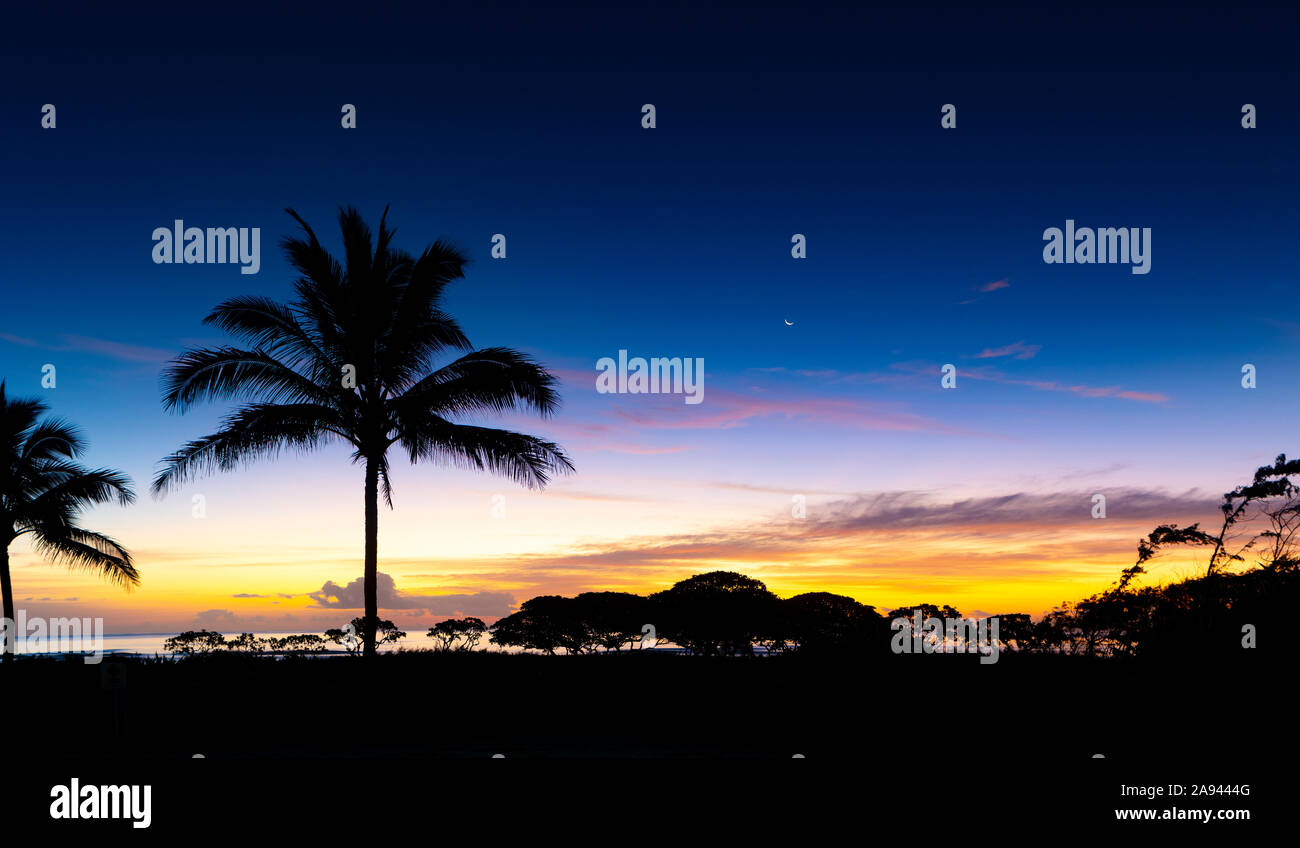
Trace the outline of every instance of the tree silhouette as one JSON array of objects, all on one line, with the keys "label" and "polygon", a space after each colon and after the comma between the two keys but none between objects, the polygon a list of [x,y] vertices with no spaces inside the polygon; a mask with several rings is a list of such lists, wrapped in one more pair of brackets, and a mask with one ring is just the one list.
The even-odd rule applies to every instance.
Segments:
[{"label": "tree silhouette", "polygon": [[1300,497],[1291,497],[1276,505],[1262,510],[1270,526],[1260,534],[1261,538],[1268,539],[1269,548],[1264,558],[1257,563],[1263,568],[1285,570],[1295,568],[1300,562],[1300,558],[1297,554],[1296,534],[1300,529]]},{"label": "tree silhouette", "polygon": [[1035,644],[1034,637],[1034,624],[1030,615],[1024,613],[998,614],[999,626],[999,641],[1002,649],[1009,649],[1013,643],[1017,652],[1032,650]]},{"label": "tree silhouette", "polygon": [[[472,651],[487,631],[487,626],[480,618],[468,617],[464,619],[448,619],[438,623],[428,630],[427,635],[434,639],[439,649],[445,651],[456,650]],[[459,640],[460,646],[455,645]]]},{"label": "tree silhouette", "polygon": [[324,634],[324,638],[326,642],[335,644],[344,647],[350,653],[355,653],[360,650],[362,645],[361,640],[357,637],[358,631],[350,632],[342,628],[332,628],[326,630]]},{"label": "tree silhouette", "polygon": [[624,645],[641,639],[643,626],[647,623],[650,607],[649,600],[642,596],[619,592],[586,592],[572,598],[551,595],[535,597],[523,603],[517,612],[499,620],[491,627],[492,643],[544,651],[550,655],[562,648],[569,654],[580,654],[597,650],[618,651]]},{"label": "tree silhouette", "polygon": [[206,654],[227,647],[227,643],[222,634],[204,629],[196,631],[185,631],[164,641],[164,651],[185,655]]},{"label": "tree silhouette", "polygon": [[848,649],[883,649],[888,643],[889,629],[887,621],[876,612],[874,607],[863,604],[850,597],[826,592],[808,592],[783,600],[785,638],[792,642],[798,651],[810,653]]},{"label": "tree silhouette", "polygon": [[575,597],[576,613],[582,620],[593,644],[606,650],[618,651],[626,644],[640,640],[643,626],[648,623],[649,601],[645,597],[623,592],[584,592]]},{"label": "tree silhouette", "polygon": [[268,640],[271,649],[290,654],[319,653],[325,649],[325,641],[320,635],[312,634],[296,634],[274,639]]},{"label": "tree silhouette", "polygon": [[[1300,474],[1300,462],[1279,454],[1272,465],[1258,467],[1251,481],[1224,494],[1219,510],[1223,520],[1217,532],[1207,532],[1197,523],[1189,525],[1161,524],[1139,541],[1136,564],[1123,570],[1115,584],[1101,593],[1061,606],[1026,628],[1021,620],[1010,623],[1014,638],[1032,651],[1068,653],[1107,657],[1170,656],[1195,650],[1198,654],[1237,650],[1243,622],[1278,620],[1287,616],[1298,578],[1296,536],[1300,528],[1300,488],[1291,478]],[[1154,557],[1171,546],[1209,547],[1210,551],[1204,575],[1167,585],[1135,587],[1134,582]],[[1246,554],[1263,541],[1255,566],[1242,571],[1231,570],[1246,563]],[[1005,617],[1002,638],[1010,640]]]},{"label": "tree silhouette", "polygon": [[[342,264],[327,252],[309,226],[291,209],[305,236],[281,241],[290,265],[301,275],[294,284],[296,299],[288,306],[261,296],[236,297],[219,304],[204,322],[232,334],[249,346],[190,350],[175,359],[164,373],[164,407],[182,413],[201,400],[241,399],[250,401],[225,419],[217,432],[191,442],[167,457],[152,486],[156,496],[204,472],[232,470],[257,458],[273,456],[285,448],[306,452],[336,440],[352,447],[351,461],[364,467],[364,653],[372,657],[376,650],[378,503],[380,489],[390,509],[389,449],[397,445],[412,463],[429,461],[500,473],[528,487],[543,488],[554,473],[574,470],[557,444],[517,432],[456,423],[456,417],[524,409],[549,417],[560,404],[554,377],[525,355],[499,346],[475,351],[455,320],[441,309],[445,286],[463,276],[467,256],[441,239],[416,256],[392,247],[385,209],[376,238],[354,208],[343,208],[339,215],[344,251]],[[470,352],[434,370],[438,356],[453,350]]]},{"label": "tree silhouette", "polygon": [[[1224,518],[1217,536],[1201,531],[1196,523],[1182,529],[1173,524],[1159,526],[1137,545],[1139,555],[1135,565],[1122,573],[1118,587],[1123,590],[1136,575],[1145,573],[1145,564],[1165,547],[1172,545],[1212,546],[1205,576],[1213,576],[1244,560],[1244,554],[1262,539],[1272,539],[1272,559],[1262,564],[1280,563],[1284,567],[1295,559],[1292,538],[1300,522],[1300,487],[1290,479],[1292,475],[1300,475],[1300,460],[1288,460],[1285,454],[1278,454],[1273,465],[1258,467],[1251,482],[1224,494],[1219,510]],[[1248,526],[1252,520],[1265,517],[1272,526],[1263,531],[1249,532]]]},{"label": "tree silhouette", "polygon": [[[920,635],[937,648],[944,644],[944,634],[927,634],[924,629],[924,621],[929,618],[948,619],[963,619],[962,612],[946,604],[942,606],[926,603],[903,606],[890,611],[886,618],[891,622],[900,618],[905,621],[898,631],[900,638],[910,640]],[[922,624],[922,631],[918,634],[916,622],[918,615]]]},{"label": "tree silhouette", "polygon": [[780,623],[779,599],[760,581],[735,572],[716,571],[696,575],[678,582],[672,588],[651,595],[653,621],[660,638],[681,645],[694,654],[752,654],[754,645],[770,634]]},{"label": "tree silhouette", "polygon": [[259,639],[251,633],[241,633],[238,637],[225,641],[225,648],[230,651],[256,654],[260,654],[269,649],[274,649],[278,639]]},{"label": "tree silhouette", "polygon": [[[357,654],[364,649],[370,650],[354,637],[366,631],[367,623],[361,616],[350,621],[350,632],[343,628],[328,629],[325,633],[325,641],[343,646],[351,654]],[[374,639],[374,646],[397,642],[406,637],[406,632],[399,630],[392,621],[384,619],[375,619],[370,630]]]},{"label": "tree silhouette", "polygon": [[593,632],[584,620],[576,599],[549,595],[536,597],[524,602],[518,611],[497,621],[492,627],[491,641],[495,644],[538,650],[551,654],[562,648],[569,654],[582,654],[595,644]]},{"label": "tree silhouette", "polygon": [[[124,506],[135,501],[126,475],[110,469],[87,469],[73,461],[85,450],[80,432],[66,421],[47,417],[48,406],[37,400],[8,398],[4,382],[0,380],[0,586],[4,619],[16,620],[8,548],[19,536],[30,536],[35,551],[52,562],[92,573],[129,590],[140,583],[129,552],[111,537],[77,526],[80,511],[89,506],[115,500]],[[3,660],[11,661],[17,639],[5,639]]]}]

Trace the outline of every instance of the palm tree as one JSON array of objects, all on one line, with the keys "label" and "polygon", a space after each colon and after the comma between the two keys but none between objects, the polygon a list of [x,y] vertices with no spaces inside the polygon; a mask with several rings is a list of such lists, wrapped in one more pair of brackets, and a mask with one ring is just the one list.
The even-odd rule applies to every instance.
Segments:
[{"label": "palm tree", "polygon": [[[467,256],[440,239],[416,257],[392,247],[385,209],[376,239],[355,208],[339,210],[344,256],[342,264],[324,249],[313,231],[293,209],[285,210],[299,223],[306,238],[288,237],[280,243],[297,274],[294,299],[288,306],[261,296],[234,297],[218,305],[204,321],[239,338],[246,346],[190,350],[174,360],[163,374],[165,408],[182,412],[198,401],[237,397],[248,402],[226,418],[217,432],[191,442],[166,458],[152,485],[156,497],[201,473],[232,470],[256,458],[272,456],[285,448],[307,452],[334,440],[351,446],[353,463],[364,466],[364,531],[365,655],[375,655],[378,506],[380,488],[390,509],[389,449],[398,445],[412,463],[432,461],[502,474],[530,488],[543,488],[553,473],[572,472],[573,466],[557,444],[528,435],[452,421],[456,417],[521,409],[549,417],[560,405],[554,377],[529,358],[508,348],[474,349],[454,319],[442,310],[442,295],[449,282],[463,277]],[[436,369],[435,362],[449,350],[469,351]]]},{"label": "palm tree", "polygon": [[[0,380],[0,593],[3,599],[3,618],[15,622],[14,599],[9,564],[9,545],[20,536],[29,535],[36,552],[59,564],[96,573],[110,582],[130,589],[140,583],[129,552],[110,537],[78,527],[76,523],[79,512],[87,506],[116,500],[124,506],[135,501],[128,477],[110,469],[87,469],[73,462],[85,447],[80,433],[70,423],[45,416],[49,408],[39,400],[8,399],[4,382]],[[3,660],[11,661],[17,639],[6,639]]]}]

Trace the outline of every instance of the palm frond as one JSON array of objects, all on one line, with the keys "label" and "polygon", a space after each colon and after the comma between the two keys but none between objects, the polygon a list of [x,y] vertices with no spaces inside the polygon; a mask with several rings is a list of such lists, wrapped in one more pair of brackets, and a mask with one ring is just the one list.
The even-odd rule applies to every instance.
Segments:
[{"label": "palm frond", "polygon": [[49,486],[32,500],[35,507],[40,508],[47,504],[62,504],[65,508],[75,511],[83,507],[115,500],[124,506],[134,503],[135,497],[129,477],[123,473],[112,469],[85,469],[75,465],[68,468],[65,464],[57,475],[46,472],[49,478],[57,477],[57,483],[52,478]]},{"label": "palm frond", "polygon": [[451,281],[462,278],[469,260],[465,253],[449,242],[439,239],[410,264],[396,302],[382,360],[387,371],[391,372],[394,385],[401,386],[409,385],[411,374],[417,369],[427,366],[430,357],[447,350],[469,350],[473,347],[457,322],[440,308],[441,298],[446,287]]},{"label": "palm frond", "polygon": [[27,463],[60,458],[74,458],[84,450],[84,440],[79,429],[66,420],[47,418],[42,419],[31,427],[26,434],[20,460]]},{"label": "palm frond", "polygon": [[[135,499],[125,474],[111,469],[87,469],[73,461],[85,446],[79,430],[65,420],[41,417],[47,408],[41,401],[10,399],[0,380],[0,510],[5,526],[0,528],[6,544],[16,536],[29,535],[37,552],[50,560],[77,569],[88,570],[128,588],[140,582],[129,553],[115,539],[76,526],[77,514],[86,506],[116,500],[125,506]],[[6,585],[6,606],[13,600]]]},{"label": "palm frond", "polygon": [[292,208],[284,210],[297,222],[308,237],[306,241],[296,238],[290,237],[282,238],[281,245],[291,266],[306,278],[318,286],[329,288],[337,287],[342,282],[343,272],[342,267],[322,246],[313,230]]},{"label": "palm frond", "polygon": [[328,362],[328,357],[318,342],[301,323],[291,308],[268,298],[257,296],[241,296],[228,299],[217,306],[204,320],[204,324],[217,327],[242,339],[254,348],[268,352],[278,359],[283,352],[289,362],[314,363]]},{"label": "palm frond", "polygon": [[338,220],[343,239],[346,275],[352,285],[364,285],[370,278],[374,255],[372,233],[357,209],[351,206],[344,206],[339,210]]},{"label": "palm frond", "polygon": [[397,438],[413,463],[428,460],[456,467],[489,471],[500,474],[529,488],[539,489],[545,487],[553,474],[567,474],[575,470],[571,462],[556,443],[528,435],[506,430],[455,424],[432,415],[413,423]]},{"label": "palm frond", "polygon": [[164,371],[162,377],[164,408],[184,411],[198,401],[250,396],[268,403],[285,401],[329,403],[332,397],[318,385],[263,350],[240,350],[230,346],[216,349],[198,349],[187,351],[176,358]]},{"label": "palm frond", "polygon": [[7,445],[15,445],[23,440],[27,432],[36,426],[38,419],[48,410],[48,406],[40,400],[23,398],[8,398],[4,390],[4,383],[0,381],[0,443]]},{"label": "palm frond", "polygon": [[[340,208],[338,222],[343,244],[342,263],[328,252],[307,222],[292,209],[285,210],[300,226],[302,234],[281,240],[287,259],[300,276],[294,282],[295,299],[286,305],[256,295],[227,299],[209,314],[206,322],[235,335],[252,349],[191,350],[174,361],[164,376],[164,405],[182,411],[199,400],[239,398],[254,402],[225,420],[218,432],[191,442],[165,459],[151,486],[155,496],[205,472],[229,470],[285,448],[308,450],[335,436],[353,445],[353,460],[377,464],[384,499],[392,506],[392,483],[385,451],[399,441],[414,460],[427,459],[502,473],[528,486],[543,487],[552,474],[572,471],[572,464],[555,443],[517,433],[452,423],[459,416],[522,410],[549,416],[561,402],[555,378],[527,356],[503,347],[474,351],[463,329],[440,305],[448,283],[463,277],[468,255],[449,242],[439,239],[415,257],[395,247],[386,208],[374,233],[353,206]],[[449,349],[465,354],[438,369],[437,360]],[[341,386],[343,367],[355,368],[356,385]]]},{"label": "palm frond", "polygon": [[356,445],[355,441],[335,409],[315,404],[253,404],[240,409],[224,420],[218,432],[190,442],[163,460],[163,468],[156,474],[151,489],[156,497],[196,477],[216,471],[229,471],[250,463],[259,458],[273,456],[286,447],[303,452],[315,449],[333,436]]},{"label": "palm frond", "polygon": [[140,578],[129,553],[120,543],[106,535],[74,527],[51,528],[49,532],[36,531],[33,535],[33,547],[37,553],[55,563],[72,569],[91,572],[113,584],[129,589],[139,585]]},{"label": "palm frond", "polygon": [[393,403],[396,410],[427,411],[441,416],[488,412],[499,413],[524,407],[545,417],[554,414],[560,404],[556,378],[532,359],[514,350],[498,347],[479,350],[465,355],[420,380]]}]

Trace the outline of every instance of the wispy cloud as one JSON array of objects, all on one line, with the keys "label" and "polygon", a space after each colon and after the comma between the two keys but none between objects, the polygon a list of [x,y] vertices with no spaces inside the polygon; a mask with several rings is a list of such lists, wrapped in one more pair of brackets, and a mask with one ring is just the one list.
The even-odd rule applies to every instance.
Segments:
[{"label": "wispy cloud", "polygon": [[176,352],[157,348],[127,344],[84,336],[68,334],[60,334],[65,345],[64,349],[68,349],[87,352],[115,359],[133,362],[154,363],[162,363],[173,357]]},{"label": "wispy cloud", "polygon": [[[1039,391],[1063,392],[1090,398],[1115,398],[1147,403],[1164,403],[1170,400],[1169,396],[1161,392],[1139,391],[1116,386],[1096,386],[1051,380],[1016,378],[996,369],[986,366],[960,369],[959,374],[961,378],[985,381],[1028,388]],[[896,363],[890,367],[937,376],[940,372],[938,367],[932,364],[910,363]]]},{"label": "wispy cloud", "polygon": [[[809,391],[808,386],[792,387],[790,381],[764,382],[762,377],[751,377],[746,392],[720,387],[714,382],[706,382],[702,404],[684,404],[679,394],[597,395],[593,373],[559,368],[555,370],[573,396],[579,397],[594,412],[586,421],[575,418],[547,422],[547,430],[575,446],[588,450],[605,450],[648,455],[677,453],[694,447],[680,442],[656,444],[654,434],[733,429],[764,420],[793,421],[862,430],[970,434],[968,430],[912,412],[904,402],[868,400]],[[799,370],[777,367],[748,369],[749,374],[795,377],[820,383],[840,381],[850,383],[867,382],[900,383],[913,378],[905,373],[876,374],[841,372],[831,369]]]},{"label": "wispy cloud", "polygon": [[[767,486],[728,482],[715,482],[706,484],[713,488],[769,494],[780,494],[789,495],[795,493],[795,489],[789,486]],[[840,490],[833,490],[811,489],[806,487],[797,489],[797,493],[807,495],[828,495],[842,497],[851,494]]]},{"label": "wispy cloud", "polygon": [[0,333],[0,340],[24,346],[59,352],[75,351],[88,353],[122,361],[155,364],[159,364],[171,358],[175,352],[159,348],[129,344],[74,334],[59,334],[55,343],[49,343],[23,337],[8,333]]},{"label": "wispy cloud", "polygon": [[567,447],[596,452],[604,451],[646,456],[673,454],[689,450],[688,446],[679,444],[667,445],[655,445],[636,439],[629,427],[571,419],[569,420],[547,422],[547,429],[550,434],[564,442]]},{"label": "wispy cloud", "polygon": [[[987,294],[1002,289],[1011,287],[1009,281],[1006,277],[1001,279],[972,287],[972,290],[981,294]],[[960,301],[958,305],[965,305],[973,303],[981,298],[975,297],[966,300]]]},{"label": "wispy cloud", "polygon": [[[1151,403],[1164,403],[1171,399],[1165,393],[1133,390],[1118,386],[1096,386],[1052,380],[1017,378],[989,366],[976,366],[959,370],[959,377],[1024,387],[1040,391],[1064,392],[1091,398],[1114,398]],[[890,371],[844,372],[831,370],[797,371],[781,368],[755,369],[775,373],[784,373],[811,378],[816,377],[830,382],[887,384],[892,383],[911,383],[938,378],[941,372],[935,363],[919,360],[909,360],[889,364]],[[1011,356],[1016,359],[1028,359],[1035,355],[1042,346],[1018,343],[1001,348],[988,350],[975,357]]]},{"label": "wispy cloud", "polygon": [[[824,516],[815,523],[818,535],[829,528],[838,531],[957,527],[971,528],[1020,525],[1047,526],[1065,523],[1086,523],[1091,520],[1092,491],[1021,492],[951,501],[928,492],[901,491],[860,495],[821,507]],[[1216,508],[1216,497],[1195,489],[1180,493],[1129,487],[1106,490],[1109,509],[1116,519],[1150,521],[1212,514]]]},{"label": "wispy cloud", "polygon": [[1040,391],[1064,392],[1090,398],[1116,398],[1147,403],[1164,403],[1171,399],[1168,395],[1157,392],[1138,391],[1115,386],[1093,386],[1084,384],[1064,383],[1052,380],[1016,379],[991,370],[969,369],[961,373],[965,378],[1022,386]]},{"label": "wispy cloud", "polygon": [[782,391],[779,397],[760,394],[748,394],[714,388],[706,392],[706,403],[693,407],[684,406],[677,398],[675,403],[666,400],[672,396],[639,396],[636,403],[619,403],[611,412],[618,418],[642,428],[657,429],[731,429],[757,419],[771,418],[826,424],[855,429],[890,431],[961,433],[962,429],[911,412],[901,403],[863,401],[823,395],[799,394]]},{"label": "wispy cloud", "polygon": [[793,369],[782,366],[751,368],[750,371],[765,374],[796,377],[828,383],[867,384],[897,384],[907,382],[914,379],[914,375],[895,371],[890,372],[872,371],[844,371],[830,368],[814,369]]},{"label": "wispy cloud", "polygon": [[1021,341],[1011,344],[996,348],[985,348],[981,353],[974,355],[977,359],[1006,357],[1010,356],[1016,359],[1031,359],[1041,350],[1041,345],[1028,345]]}]

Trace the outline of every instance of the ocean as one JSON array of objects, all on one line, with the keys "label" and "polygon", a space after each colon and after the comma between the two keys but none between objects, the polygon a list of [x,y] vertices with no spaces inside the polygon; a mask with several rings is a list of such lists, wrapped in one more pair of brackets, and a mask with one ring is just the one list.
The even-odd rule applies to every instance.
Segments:
[{"label": "ocean", "polygon": [[[102,652],[106,655],[118,654],[169,655],[164,646],[165,641],[177,633],[157,633],[153,634],[104,634]],[[412,632],[398,643],[381,646],[379,652],[388,652],[403,648],[434,648],[436,643],[427,634]],[[297,635],[295,631],[255,633],[254,637],[263,638]],[[330,644],[329,653],[345,653],[342,647]],[[222,634],[227,639],[238,637],[240,633],[233,632]],[[25,653],[41,653],[38,651],[28,651]]]}]

